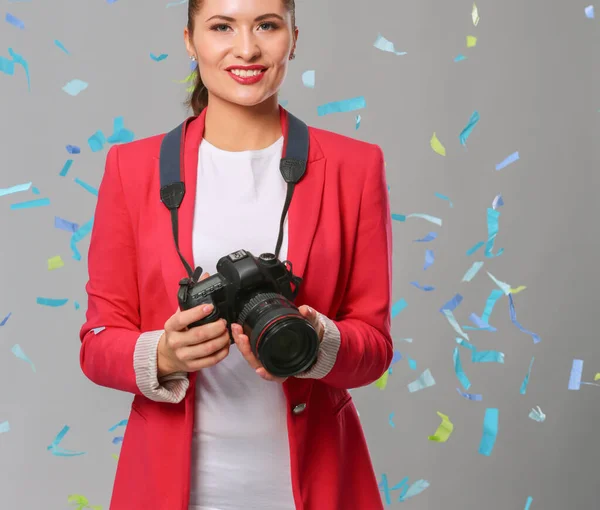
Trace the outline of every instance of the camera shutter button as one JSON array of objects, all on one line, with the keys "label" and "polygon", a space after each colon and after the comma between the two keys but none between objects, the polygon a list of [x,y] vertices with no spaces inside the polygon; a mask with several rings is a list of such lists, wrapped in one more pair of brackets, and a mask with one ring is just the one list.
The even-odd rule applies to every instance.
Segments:
[{"label": "camera shutter button", "polygon": [[292,412],[296,415],[300,414],[305,411],[306,407],[306,403],[300,403],[293,408]]}]

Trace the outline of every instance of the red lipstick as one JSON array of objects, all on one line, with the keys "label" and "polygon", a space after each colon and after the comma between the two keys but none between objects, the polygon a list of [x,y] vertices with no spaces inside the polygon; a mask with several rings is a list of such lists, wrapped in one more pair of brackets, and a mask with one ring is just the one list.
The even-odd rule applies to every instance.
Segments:
[{"label": "red lipstick", "polygon": [[[267,69],[264,65],[250,65],[248,66],[235,65],[227,67],[226,70],[231,77],[237,82],[244,85],[251,85],[259,82],[263,77]],[[256,70],[260,71],[258,74],[250,76],[239,76],[230,71],[233,70],[244,70],[248,71],[252,70]]]}]

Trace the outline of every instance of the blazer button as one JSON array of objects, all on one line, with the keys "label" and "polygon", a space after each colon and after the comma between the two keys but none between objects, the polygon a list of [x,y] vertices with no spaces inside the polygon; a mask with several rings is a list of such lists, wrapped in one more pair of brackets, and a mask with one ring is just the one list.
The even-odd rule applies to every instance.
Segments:
[{"label": "blazer button", "polygon": [[297,415],[303,413],[306,408],[306,403],[302,403],[297,405],[293,408],[292,412]]}]

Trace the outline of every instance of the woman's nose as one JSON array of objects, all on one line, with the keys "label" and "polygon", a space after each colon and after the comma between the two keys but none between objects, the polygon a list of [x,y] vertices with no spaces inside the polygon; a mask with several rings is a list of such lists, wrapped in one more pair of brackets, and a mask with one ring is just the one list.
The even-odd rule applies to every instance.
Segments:
[{"label": "woman's nose", "polygon": [[257,57],[261,52],[260,46],[257,39],[253,33],[241,32],[236,36],[234,46],[234,52],[235,56],[247,60],[251,60]]}]

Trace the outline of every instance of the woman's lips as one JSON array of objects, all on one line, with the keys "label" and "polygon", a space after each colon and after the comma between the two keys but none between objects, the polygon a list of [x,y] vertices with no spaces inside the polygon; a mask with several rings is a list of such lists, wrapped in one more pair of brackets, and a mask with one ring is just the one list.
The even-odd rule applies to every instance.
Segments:
[{"label": "woman's lips", "polygon": [[238,83],[245,85],[251,85],[257,83],[262,80],[268,69],[264,69],[257,73],[257,74],[245,76],[240,76],[235,74],[231,71],[227,71],[230,76]]}]

